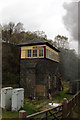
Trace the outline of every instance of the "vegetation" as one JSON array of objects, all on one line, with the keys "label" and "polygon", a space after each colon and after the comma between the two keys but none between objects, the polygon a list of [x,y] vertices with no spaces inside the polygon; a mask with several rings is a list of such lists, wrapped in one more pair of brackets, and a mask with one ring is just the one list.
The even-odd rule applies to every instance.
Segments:
[{"label": "vegetation", "polygon": [[[22,23],[20,23],[20,22],[16,24],[12,22],[9,22],[9,23],[2,26],[2,38],[5,42],[3,46],[3,78],[4,80],[2,81],[9,81],[7,80],[12,79],[13,82],[13,77],[16,81],[16,79],[19,80],[19,61],[20,51],[18,47],[15,45],[19,43],[26,42],[27,40],[31,40],[36,38],[40,38],[44,40],[49,42],[51,44],[58,48],[61,52],[60,53],[60,63],[59,68],[64,80],[69,81],[74,80],[80,78],[80,69],[77,69],[80,67],[78,67],[80,62],[80,58],[79,57],[76,53],[74,49],[71,50],[69,47],[69,42],[67,37],[62,35],[61,37],[61,35],[57,35],[54,40],[49,40],[47,39],[47,35],[45,35],[45,32],[41,31],[37,31],[33,32],[29,31],[25,31],[25,30]],[[7,83],[5,82],[4,82],[2,83]]]},{"label": "vegetation", "polygon": [[[30,100],[25,98],[24,105],[24,107],[20,109],[22,110],[22,109],[26,111],[27,111],[27,115],[29,115],[43,110],[48,109],[51,107],[47,104],[52,101],[56,103],[62,103],[64,97],[65,99],[65,96],[68,100],[73,96],[69,94],[68,95],[69,86],[69,82],[65,82],[64,80],[64,91],[61,91],[58,95],[54,96],[51,100],[47,99],[39,100]],[[18,112],[7,111],[3,110],[3,115],[2,113],[3,118],[14,118],[12,117],[17,118],[18,116]]]},{"label": "vegetation", "polygon": [[[28,40],[34,39],[36,38],[40,38],[44,40],[49,42],[51,44],[58,48],[61,52],[60,53],[60,61],[59,68],[61,73],[64,80],[64,89],[63,93],[62,91],[57,95],[52,98],[52,100],[47,99],[36,101],[31,101],[25,98],[24,107],[23,109],[27,111],[27,115],[30,114],[46,109],[50,107],[46,104],[50,101],[61,103],[62,102],[64,97],[67,97],[65,98],[69,99],[73,96],[67,93],[69,89],[69,82],[72,80],[80,78],[80,69],[78,70],[80,63],[80,59],[78,55],[76,53],[74,49],[72,51],[69,47],[69,45],[68,38],[63,36],[59,35],[56,36],[54,41],[52,40],[48,40],[47,37],[43,31],[37,31],[33,32],[29,31],[25,31],[25,30],[22,23],[17,23],[16,25],[12,22],[8,23],[10,24],[5,24],[2,28],[2,38],[5,42],[3,43],[3,47],[2,51],[3,53],[2,58],[3,62],[2,66],[2,70],[3,86],[11,86],[16,87],[14,86],[19,86],[19,65],[20,49],[15,45],[19,43],[26,42]],[[4,111],[3,109],[3,116],[4,118],[11,117],[18,117],[18,112]]]},{"label": "vegetation", "polygon": [[27,31],[26,33],[23,27],[23,24],[21,23],[20,22],[15,25],[16,24],[12,22],[8,22],[10,23],[8,24],[3,25],[2,34],[2,39],[8,43],[14,44],[18,44],[23,42],[27,42],[25,41],[30,40],[36,38],[40,38],[44,40],[47,40],[47,35],[46,37],[45,32],[41,31],[34,31],[36,32]]},{"label": "vegetation", "polygon": [[3,43],[2,47],[3,45],[2,50],[2,80],[3,86],[7,86],[7,83],[9,87],[10,85],[13,86],[14,84],[18,84],[19,87],[19,58],[20,52],[18,47],[12,44],[4,43]]},{"label": "vegetation", "polygon": [[2,112],[2,118],[7,118],[5,119],[12,118],[18,118],[18,112],[14,112],[13,110],[13,112],[4,110]]},{"label": "vegetation", "polygon": [[61,52],[60,53],[60,63],[59,67],[62,75],[63,77],[63,79],[67,80],[65,81],[70,81],[80,78],[79,74],[78,73],[78,67],[80,59],[79,58],[78,53],[77,55],[74,49],[70,49],[69,47],[69,43],[68,38],[60,35],[58,35],[55,37],[54,44]]}]

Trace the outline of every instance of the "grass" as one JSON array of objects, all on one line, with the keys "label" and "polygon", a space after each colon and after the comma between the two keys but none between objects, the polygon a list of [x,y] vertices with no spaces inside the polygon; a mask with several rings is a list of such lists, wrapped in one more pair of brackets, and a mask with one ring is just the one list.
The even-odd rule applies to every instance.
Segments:
[{"label": "grass", "polygon": [[[41,111],[36,107],[37,106],[32,103],[35,103],[27,99],[25,99],[24,102],[24,107],[20,109],[23,110],[27,111],[27,115],[35,113]],[[18,118],[18,116],[19,112],[10,111],[2,110],[2,118]]]},{"label": "grass", "polygon": [[[57,103],[61,103],[63,101],[63,97],[64,98],[70,99],[72,96],[73,95],[67,94],[67,93],[69,89],[69,82],[64,82],[64,91],[62,91],[57,95],[52,98],[52,100],[47,99],[37,100],[32,100],[32,101],[28,99],[25,99],[24,102],[24,107],[22,108],[23,110],[27,111],[27,115],[28,115],[44,110],[49,108],[51,107],[47,104],[45,103],[49,103],[47,102],[53,101]],[[18,118],[18,112],[7,111],[3,110],[2,115],[3,118]]]},{"label": "grass", "polygon": [[71,97],[72,99],[72,95],[68,94],[69,88],[69,82],[65,82],[64,80],[64,90],[59,92],[59,94],[55,96],[52,100],[55,102],[60,103],[62,103],[63,99],[66,98],[67,98],[68,101]]},{"label": "grass", "polygon": [[35,101],[30,101],[32,100],[25,99],[24,104],[23,110],[27,111],[27,115],[35,113],[40,111],[41,110],[37,108],[36,103]]},{"label": "grass", "polygon": [[2,110],[2,118],[18,118],[18,112],[10,111]]}]

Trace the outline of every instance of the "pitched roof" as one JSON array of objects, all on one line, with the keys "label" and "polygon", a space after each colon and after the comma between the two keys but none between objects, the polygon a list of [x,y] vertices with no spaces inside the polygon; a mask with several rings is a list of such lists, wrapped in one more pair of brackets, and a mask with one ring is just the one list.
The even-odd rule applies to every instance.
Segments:
[{"label": "pitched roof", "polygon": [[45,40],[34,38],[36,39],[29,40],[26,42],[18,44],[18,45],[23,46],[23,45],[27,45],[32,44],[30,45],[40,43],[46,43],[46,41],[43,41]]},{"label": "pitched roof", "polygon": [[47,45],[58,52],[60,52],[60,51],[47,41],[45,41],[39,38],[34,38],[36,39],[29,40],[26,42],[18,44],[18,46],[28,46],[37,45],[41,45],[46,44]]}]

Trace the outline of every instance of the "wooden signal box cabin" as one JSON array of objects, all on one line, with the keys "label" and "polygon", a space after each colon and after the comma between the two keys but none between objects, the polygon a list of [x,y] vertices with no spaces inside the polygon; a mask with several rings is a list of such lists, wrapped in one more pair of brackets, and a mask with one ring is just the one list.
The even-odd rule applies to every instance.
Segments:
[{"label": "wooden signal box cabin", "polygon": [[58,84],[59,86],[57,76],[58,72],[59,58],[59,52],[61,52],[49,43],[40,39],[34,39],[29,41],[28,41],[25,43],[19,44],[19,45],[21,49],[20,67],[20,86],[24,88],[25,90],[25,96],[29,98],[30,97],[35,98],[33,97],[38,98],[46,98],[50,95],[52,96],[57,93],[59,89],[58,88]]}]

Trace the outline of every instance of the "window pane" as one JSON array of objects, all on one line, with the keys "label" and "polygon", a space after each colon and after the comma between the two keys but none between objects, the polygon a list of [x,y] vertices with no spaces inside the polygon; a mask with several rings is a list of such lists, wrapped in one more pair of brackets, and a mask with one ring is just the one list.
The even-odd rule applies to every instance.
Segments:
[{"label": "window pane", "polygon": [[22,50],[21,53],[21,58],[25,58],[25,52],[26,54],[25,50]]},{"label": "window pane", "polygon": [[37,50],[33,50],[33,57],[37,57]]},{"label": "window pane", "polygon": [[28,50],[28,57],[31,57],[31,50]]},{"label": "window pane", "polygon": [[43,49],[40,49],[39,52],[39,56],[43,56]]}]

